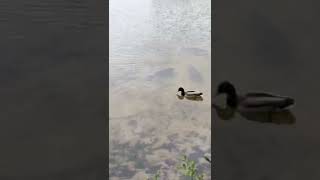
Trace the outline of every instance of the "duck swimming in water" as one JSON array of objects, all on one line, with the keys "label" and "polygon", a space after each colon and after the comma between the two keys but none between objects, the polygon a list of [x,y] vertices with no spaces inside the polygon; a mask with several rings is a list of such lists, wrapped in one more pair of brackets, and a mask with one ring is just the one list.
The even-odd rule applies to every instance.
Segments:
[{"label": "duck swimming in water", "polygon": [[235,87],[229,82],[227,81],[223,81],[225,82],[220,83],[217,90],[217,94],[215,95],[226,94],[227,96],[227,105],[232,108],[244,111],[275,111],[284,109],[294,104],[296,102],[292,98],[265,93],[257,92],[253,92],[242,95],[237,94]]},{"label": "duck swimming in water", "polygon": [[204,100],[202,98],[203,93],[198,91],[185,91],[184,88],[180,87],[178,90],[177,95],[179,99],[183,99],[184,97],[188,99],[189,100],[200,101]]}]

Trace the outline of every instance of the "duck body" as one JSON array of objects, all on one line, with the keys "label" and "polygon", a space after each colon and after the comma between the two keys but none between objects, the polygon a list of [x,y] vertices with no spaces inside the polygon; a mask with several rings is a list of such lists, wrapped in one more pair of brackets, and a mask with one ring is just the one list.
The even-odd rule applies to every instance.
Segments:
[{"label": "duck body", "polygon": [[194,91],[186,91],[184,96],[187,97],[198,97],[202,95],[203,93],[202,92]]},{"label": "duck body", "polygon": [[294,104],[294,100],[292,98],[281,96],[265,93],[248,93],[246,94],[238,97],[238,102],[239,104],[237,109],[251,111],[249,110],[275,111],[285,109],[289,107]]},{"label": "duck body", "polygon": [[188,98],[194,98],[201,97],[203,93],[198,91],[191,91],[193,90],[189,91],[185,91],[181,86],[178,90],[178,95],[181,96]]},{"label": "duck body", "polygon": [[233,85],[226,81],[220,84],[218,88],[217,95],[225,93],[227,96],[227,105],[233,108],[236,108],[241,111],[276,111],[285,109],[294,104],[294,99],[287,97],[272,94],[261,92],[252,92],[242,95],[238,95]]}]

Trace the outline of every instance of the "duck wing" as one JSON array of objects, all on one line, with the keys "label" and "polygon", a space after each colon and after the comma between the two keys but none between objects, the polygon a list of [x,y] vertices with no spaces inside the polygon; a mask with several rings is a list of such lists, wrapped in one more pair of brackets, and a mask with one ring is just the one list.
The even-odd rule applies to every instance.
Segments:
[{"label": "duck wing", "polygon": [[189,96],[198,96],[203,94],[201,92],[191,91],[186,91],[186,95]]},{"label": "duck wing", "polygon": [[277,95],[267,93],[261,92],[252,92],[248,93],[244,96],[249,97],[272,97],[285,98],[285,97]]},{"label": "duck wing", "polygon": [[241,106],[248,107],[268,107],[273,109],[284,108],[294,103],[294,100],[290,98],[286,97],[278,96],[270,94],[264,93],[247,93],[240,102]]}]

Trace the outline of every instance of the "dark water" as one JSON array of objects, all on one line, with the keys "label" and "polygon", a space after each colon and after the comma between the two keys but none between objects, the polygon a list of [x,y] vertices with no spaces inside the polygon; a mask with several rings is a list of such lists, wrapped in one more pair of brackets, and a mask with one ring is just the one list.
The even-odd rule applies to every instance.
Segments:
[{"label": "dark water", "polygon": [[87,179],[106,179],[105,158],[106,145],[105,130],[106,123],[104,115],[105,109],[105,72],[104,62],[106,43],[106,28],[103,24],[106,22],[104,2],[51,0],[43,1],[34,0],[28,1],[5,0],[0,2],[0,40],[0,49],[1,53],[0,70],[0,140],[1,144],[0,153],[0,179],[10,179],[37,180],[50,179],[54,180]]},{"label": "dark water", "polygon": [[221,28],[217,30],[216,58],[214,62],[213,76],[214,88],[222,80],[231,80],[240,92],[255,91],[266,91],[295,98],[296,104],[292,109],[292,114],[295,119],[295,123],[286,124],[264,123],[257,121],[250,121],[238,115],[230,121],[222,121],[214,111],[213,115],[214,122],[213,126],[215,159],[216,168],[215,172],[217,179],[228,180],[238,179],[245,180],[259,180],[310,179],[315,180],[320,178],[319,164],[320,160],[319,152],[320,148],[319,117],[318,105],[320,86],[316,79],[319,75],[318,31],[320,26],[315,21],[315,17],[320,18],[310,2],[292,2],[288,3],[272,1],[268,1],[256,3],[247,1],[241,2],[218,3],[217,13],[225,18],[217,18],[216,26]]}]

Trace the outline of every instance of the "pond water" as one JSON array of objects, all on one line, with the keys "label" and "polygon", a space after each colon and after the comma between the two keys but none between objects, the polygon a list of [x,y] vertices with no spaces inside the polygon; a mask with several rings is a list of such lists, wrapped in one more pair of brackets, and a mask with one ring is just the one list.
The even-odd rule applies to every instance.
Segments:
[{"label": "pond water", "polygon": [[105,71],[103,59],[106,53],[106,18],[105,14],[106,10],[104,1],[29,0],[31,1],[3,0],[0,4],[0,40],[1,53],[0,72],[0,94],[1,98],[0,107],[0,139],[1,143],[0,158],[0,179],[31,180],[55,179],[60,180],[72,180],[105,179],[105,140],[105,117],[103,113],[105,104]]},{"label": "pond water", "polygon": [[[199,164],[199,169],[206,173],[206,179],[211,179],[210,164],[205,161],[203,155],[211,152],[211,49],[211,9],[210,0],[193,1],[189,0],[165,0],[161,1],[149,0],[109,0],[110,27],[109,85],[109,179],[142,179],[153,174],[160,170],[162,179],[181,179],[176,170],[178,158],[184,154]],[[198,90],[204,92],[203,101],[193,101],[185,99],[177,99],[176,92],[180,86],[188,90]]]},{"label": "pond water", "polygon": [[[313,6],[305,2],[297,3],[285,11],[281,8],[275,8],[275,3],[268,1],[257,5],[249,1],[245,3],[234,4],[236,15],[232,15],[224,21],[219,21],[219,36],[218,45],[216,50],[217,54],[212,71],[214,89],[221,81],[228,80],[232,82],[240,93],[255,91],[269,92],[294,98],[296,103],[285,116],[276,116],[269,122],[262,116],[245,117],[237,113],[229,120],[222,120],[215,111],[212,115],[214,122],[213,127],[214,140],[213,149],[215,153],[216,175],[217,179],[234,180],[234,179],[251,180],[320,179],[320,174],[318,165],[320,159],[318,153],[320,149],[319,137],[318,94],[320,87],[315,79],[319,74],[319,55],[316,43],[319,36],[315,29],[314,16],[309,15]],[[216,12],[223,18],[231,14],[228,10]],[[296,26],[300,22],[304,22],[304,26]],[[231,7],[227,4],[219,4],[225,7]],[[297,10],[305,15],[296,14]],[[278,14],[285,14],[284,16]]]}]

